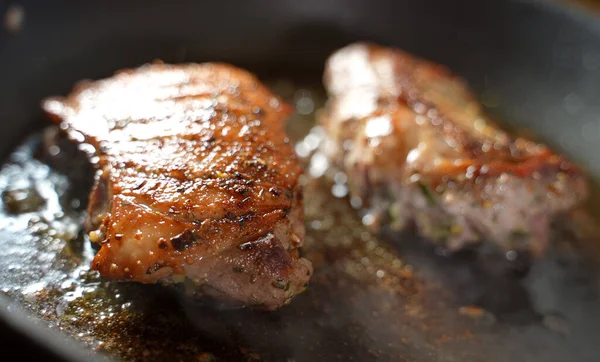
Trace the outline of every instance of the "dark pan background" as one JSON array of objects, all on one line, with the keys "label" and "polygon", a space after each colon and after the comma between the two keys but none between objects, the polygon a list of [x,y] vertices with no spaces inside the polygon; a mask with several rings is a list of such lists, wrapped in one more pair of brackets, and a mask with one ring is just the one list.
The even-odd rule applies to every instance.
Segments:
[{"label": "dark pan background", "polygon": [[[24,28],[16,33],[0,30],[0,155],[6,155],[29,132],[41,125],[40,99],[49,95],[67,93],[75,81],[85,78],[98,78],[110,75],[114,70],[159,59],[169,62],[222,60],[246,66],[320,74],[325,57],[337,48],[357,40],[369,40],[400,47],[448,66],[465,77],[499,117],[510,124],[529,129],[582,164],[595,176],[600,176],[600,22],[579,10],[545,1],[462,0],[457,1],[411,0],[353,1],[332,0],[172,1],[19,1],[25,12]],[[0,315],[4,321],[1,335],[5,358],[11,345],[24,358],[36,351],[31,347],[24,348],[14,329],[34,339],[33,344],[43,343],[65,358],[78,359],[76,347],[62,345],[60,336],[45,334],[45,329],[35,326],[14,307],[7,312],[8,301],[0,298]],[[554,290],[545,302],[565,312],[586,325],[569,346],[583,351],[580,360],[600,360],[600,307],[596,295],[590,297],[597,305],[579,305],[567,297],[573,290]],[[4,13],[11,3],[0,0],[0,14]],[[589,292],[598,293],[595,285]]]}]

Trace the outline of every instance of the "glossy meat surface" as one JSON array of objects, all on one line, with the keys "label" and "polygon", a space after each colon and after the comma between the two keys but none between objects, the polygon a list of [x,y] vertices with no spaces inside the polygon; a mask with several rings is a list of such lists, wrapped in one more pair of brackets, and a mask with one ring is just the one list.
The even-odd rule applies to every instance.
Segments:
[{"label": "glossy meat surface", "polygon": [[47,99],[43,105],[44,109],[89,156],[98,169],[95,186],[91,193],[87,226],[92,241],[101,245],[91,267],[107,278],[145,283],[164,282],[183,282],[194,293],[208,294],[229,305],[252,305],[274,310],[304,289],[312,273],[311,263],[297,254],[304,237],[302,194],[298,181],[301,169],[284,130],[284,122],[291,112],[291,108],[267,89],[250,73],[227,64],[207,64],[178,65],[154,64],[120,72],[105,80],[79,83],[69,97]]},{"label": "glossy meat surface", "polygon": [[555,216],[577,205],[586,195],[586,181],[580,170],[563,157],[554,153],[544,145],[519,137],[515,138],[504,132],[486,116],[464,82],[444,67],[418,58],[399,50],[368,44],[353,44],[334,53],[326,64],[325,83],[330,99],[326,112],[321,121],[330,139],[325,150],[331,159],[348,173],[351,193],[368,211],[365,221],[372,224],[389,223],[398,230],[414,224],[422,235],[452,249],[458,249],[466,244],[488,239],[506,249],[528,250],[536,254],[546,249],[550,224]]}]

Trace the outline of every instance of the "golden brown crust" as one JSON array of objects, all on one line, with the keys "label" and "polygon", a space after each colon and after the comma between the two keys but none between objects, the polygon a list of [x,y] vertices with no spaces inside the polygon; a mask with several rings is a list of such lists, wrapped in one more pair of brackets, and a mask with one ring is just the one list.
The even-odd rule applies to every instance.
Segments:
[{"label": "golden brown crust", "polygon": [[[301,208],[301,192],[297,185],[301,169],[284,130],[284,120],[291,114],[292,108],[270,92],[250,73],[226,64],[189,64],[180,66],[154,64],[120,72],[108,79],[80,84],[68,98],[54,98],[44,101],[43,109],[77,142],[91,144],[90,155],[99,169],[98,182],[91,196],[89,225],[99,230],[93,232],[102,245],[91,266],[103,275],[115,279],[151,283],[169,277],[208,273],[202,267],[205,259],[218,258],[228,250],[270,234],[279,233],[270,255],[261,259],[248,253],[247,258],[255,261],[254,272],[272,277],[289,277],[296,273],[298,254],[294,249],[302,243],[303,227],[289,217],[291,210]],[[302,285],[308,280],[306,276],[296,282]],[[203,275],[191,275],[197,279],[208,278]],[[292,214],[301,219],[301,210]]]}]

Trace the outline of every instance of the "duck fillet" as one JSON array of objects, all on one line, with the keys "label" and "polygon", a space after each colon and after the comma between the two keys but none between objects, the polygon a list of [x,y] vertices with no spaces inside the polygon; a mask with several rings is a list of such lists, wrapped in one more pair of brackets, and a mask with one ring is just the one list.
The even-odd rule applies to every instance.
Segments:
[{"label": "duck fillet", "polygon": [[350,194],[354,202],[368,210],[363,219],[367,224],[380,225],[387,223],[398,229],[414,225],[420,234],[453,250],[484,239],[492,241],[505,249],[526,250],[538,255],[547,246],[549,226],[554,217],[578,204],[586,196],[586,181],[580,170],[563,157],[554,153],[543,145],[523,138],[515,138],[502,131],[486,117],[464,82],[445,68],[397,50],[369,44],[353,44],[334,53],[327,62],[324,80],[330,99],[321,122],[329,138],[323,151],[348,173]]},{"label": "duck fillet", "polygon": [[302,192],[298,182],[301,169],[284,130],[284,122],[291,112],[291,108],[267,89],[250,73],[226,64],[192,64],[179,66],[155,64],[123,71],[105,80],[80,83],[68,97],[47,99],[42,107],[90,157],[98,171],[90,199],[87,225],[91,240],[100,246],[91,266],[107,278],[144,283],[183,283],[188,291],[210,296],[229,306],[252,305],[271,310],[279,307],[305,288],[312,272],[311,262],[299,257],[298,250],[304,239]]}]

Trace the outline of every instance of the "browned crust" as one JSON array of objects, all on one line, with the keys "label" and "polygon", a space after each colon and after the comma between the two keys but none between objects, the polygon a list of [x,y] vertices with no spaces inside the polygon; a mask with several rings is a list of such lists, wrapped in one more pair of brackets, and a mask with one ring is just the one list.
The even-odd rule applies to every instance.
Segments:
[{"label": "browned crust", "polygon": [[[77,142],[91,144],[95,150],[89,154],[99,170],[98,181],[91,195],[89,226],[94,229],[101,246],[92,264],[102,275],[114,279],[151,283],[173,277],[207,272],[201,268],[222,255],[233,255],[229,250],[276,233],[276,242],[265,249],[248,250],[244,258],[254,261],[253,272],[268,278],[287,278],[297,272],[299,257],[296,248],[302,245],[304,227],[289,216],[302,220],[301,191],[297,184],[301,169],[282,123],[292,112],[291,107],[270,92],[250,73],[230,65],[205,63],[180,65],[154,64],[120,72],[105,80],[80,83],[68,97],[46,99],[42,109]],[[309,279],[306,275],[297,282],[303,285]]]}]

